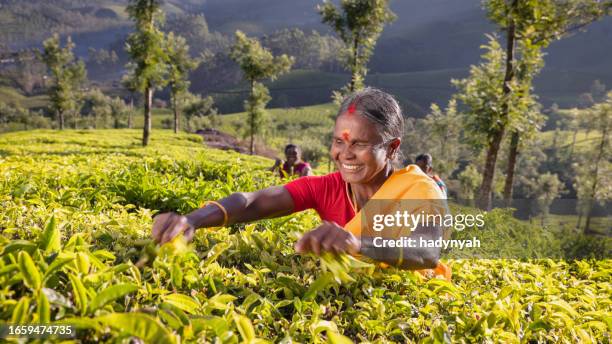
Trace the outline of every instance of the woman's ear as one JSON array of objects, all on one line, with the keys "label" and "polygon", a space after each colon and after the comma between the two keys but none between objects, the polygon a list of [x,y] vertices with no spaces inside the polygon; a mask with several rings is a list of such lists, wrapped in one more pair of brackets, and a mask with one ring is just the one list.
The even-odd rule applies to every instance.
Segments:
[{"label": "woman's ear", "polygon": [[397,156],[401,143],[401,139],[399,138],[395,138],[390,142],[387,156],[390,160],[394,160]]}]

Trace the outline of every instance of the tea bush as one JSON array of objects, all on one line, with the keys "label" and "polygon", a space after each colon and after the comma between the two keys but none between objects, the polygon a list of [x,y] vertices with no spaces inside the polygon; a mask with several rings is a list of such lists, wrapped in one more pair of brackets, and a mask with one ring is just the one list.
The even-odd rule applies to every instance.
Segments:
[{"label": "tea bush", "polygon": [[[197,342],[201,343],[276,342],[348,343],[352,341],[385,343],[424,342],[609,342],[612,325],[611,260],[447,260],[453,269],[453,283],[437,279],[425,280],[412,271],[376,268],[348,257],[316,257],[296,255],[292,246],[298,234],[316,227],[319,218],[312,211],[246,225],[198,230],[192,245],[173,244],[156,247],[149,238],[153,214],[164,211],[190,212],[205,200],[219,198],[235,191],[249,191],[282,182],[264,169],[270,166],[270,160],[203,148],[198,136],[156,130],[148,147],[140,147],[140,132],[133,130],[102,130],[98,131],[48,131],[18,132],[0,135],[0,322],[15,324],[43,323],[72,324],[77,328],[79,342],[119,342],[137,338],[148,343]],[[515,220],[506,212],[492,212],[493,223],[526,230],[523,236],[534,238],[539,229]]]}]

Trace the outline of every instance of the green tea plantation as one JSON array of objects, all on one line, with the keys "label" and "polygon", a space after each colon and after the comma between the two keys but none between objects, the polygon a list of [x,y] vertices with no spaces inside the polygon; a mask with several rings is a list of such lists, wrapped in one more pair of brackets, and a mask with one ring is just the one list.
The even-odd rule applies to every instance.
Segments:
[{"label": "green tea plantation", "polygon": [[[283,182],[266,170],[271,160],[204,148],[199,136],[155,130],[149,147],[142,148],[139,130],[77,131],[22,131],[0,135],[0,316],[1,324],[71,324],[76,330],[76,338],[30,339],[41,342],[120,343],[342,343],[361,342],[384,343],[463,343],[486,342],[521,343],[609,343],[612,330],[612,260],[593,257],[585,260],[444,260],[454,270],[452,283],[437,279],[423,279],[415,272],[380,268],[346,257],[296,255],[292,246],[299,234],[316,227],[319,219],[312,211],[246,225],[198,230],[192,245],[177,242],[157,248],[149,236],[154,214],[167,211],[187,212],[199,207],[203,201],[221,198],[235,191],[249,191]],[[501,233],[512,233],[518,240],[537,241],[538,227],[513,219],[508,211],[496,210],[486,214],[487,222]],[[10,337],[2,340],[24,342],[24,338]],[[557,237],[550,245],[565,245]]]}]

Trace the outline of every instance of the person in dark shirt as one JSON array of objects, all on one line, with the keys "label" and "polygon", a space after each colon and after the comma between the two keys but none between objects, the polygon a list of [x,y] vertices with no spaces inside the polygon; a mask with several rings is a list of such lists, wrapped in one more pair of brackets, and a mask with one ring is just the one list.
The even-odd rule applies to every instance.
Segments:
[{"label": "person in dark shirt", "polygon": [[421,154],[416,157],[415,162],[420,168],[423,172],[433,179],[443,192],[447,196],[447,188],[445,184],[439,176],[433,173],[432,160],[432,156],[429,154]]},{"label": "person in dark shirt", "polygon": [[273,171],[278,170],[281,177],[287,177],[295,175],[300,176],[308,176],[312,175],[312,169],[307,162],[302,161],[301,156],[301,150],[298,145],[292,144],[288,144],[285,148],[285,152],[286,160],[284,163],[281,159],[277,159],[275,165],[269,170]]}]

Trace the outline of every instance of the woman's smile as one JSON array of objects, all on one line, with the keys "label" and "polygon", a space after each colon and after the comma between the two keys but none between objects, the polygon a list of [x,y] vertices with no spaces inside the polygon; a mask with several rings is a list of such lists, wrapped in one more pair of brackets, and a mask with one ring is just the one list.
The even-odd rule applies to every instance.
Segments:
[{"label": "woman's smile", "polygon": [[342,168],[347,172],[350,173],[355,173],[359,171],[363,168],[363,165],[357,164],[355,164],[341,163]]}]

